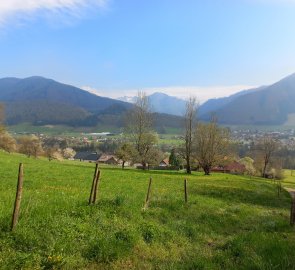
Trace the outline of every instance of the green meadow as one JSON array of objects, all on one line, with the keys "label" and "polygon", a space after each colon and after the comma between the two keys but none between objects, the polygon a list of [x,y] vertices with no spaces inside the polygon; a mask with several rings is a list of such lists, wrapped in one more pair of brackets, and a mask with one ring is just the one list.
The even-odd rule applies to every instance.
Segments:
[{"label": "green meadow", "polygon": [[[295,230],[289,225],[290,195],[285,190],[278,198],[276,184],[264,179],[222,174],[214,174],[205,177],[201,172],[187,177],[183,172],[161,171],[142,171],[101,166],[101,181],[98,193],[98,200],[95,205],[87,206],[95,164],[72,161],[61,162],[30,158],[17,154],[7,154],[0,151],[0,269],[295,269]],[[15,196],[18,167],[19,162],[24,163],[24,186],[19,223],[14,231],[10,231],[11,218]],[[148,209],[142,210],[150,176],[153,180],[150,205]],[[188,177],[188,204],[184,203],[183,180]],[[290,185],[294,185],[295,176],[289,175],[286,180]]]}]

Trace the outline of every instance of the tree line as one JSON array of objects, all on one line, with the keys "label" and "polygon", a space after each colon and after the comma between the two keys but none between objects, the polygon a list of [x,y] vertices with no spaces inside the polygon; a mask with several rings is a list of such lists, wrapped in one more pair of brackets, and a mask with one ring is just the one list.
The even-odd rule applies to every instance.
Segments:
[{"label": "tree line", "polygon": [[[216,117],[213,115],[209,123],[203,123],[197,120],[198,103],[195,97],[190,97],[187,101],[186,108],[183,119],[183,131],[182,142],[179,147],[174,147],[170,150],[169,163],[173,168],[184,168],[189,175],[193,169],[202,169],[206,175],[209,175],[215,166],[224,166],[233,160],[237,160],[241,164],[245,166],[246,173],[250,175],[259,175],[266,178],[270,176],[281,177],[284,160],[288,159],[289,164],[295,161],[287,155],[290,151],[281,146],[278,141],[270,137],[266,136],[258,140],[251,145],[251,149],[244,151],[244,157],[240,158],[237,153],[236,145],[231,141],[229,129],[218,126]],[[127,162],[140,165],[141,169],[147,169],[153,166],[157,166],[165,155],[159,147],[159,138],[157,133],[153,129],[153,123],[152,112],[147,95],[143,92],[139,92],[137,98],[135,105],[125,116],[125,125],[123,142],[107,142],[98,145],[97,150],[104,152],[112,152],[116,154],[118,158],[122,160],[122,169]],[[69,146],[67,141],[59,141],[53,138],[46,138],[41,141],[37,136],[21,136],[16,139],[5,130],[4,121],[4,110],[2,105],[0,105],[0,148],[8,152],[19,152],[31,157],[46,156],[49,160],[56,159],[71,158],[75,155],[75,151],[84,150],[83,146]],[[93,151],[97,147],[92,145]],[[86,149],[90,148],[89,144]]]}]

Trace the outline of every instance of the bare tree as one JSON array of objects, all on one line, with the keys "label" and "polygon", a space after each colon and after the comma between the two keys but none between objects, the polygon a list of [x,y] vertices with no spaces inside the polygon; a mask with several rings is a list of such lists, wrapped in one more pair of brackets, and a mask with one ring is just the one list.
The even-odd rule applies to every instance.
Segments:
[{"label": "bare tree", "polygon": [[157,142],[157,138],[156,134],[152,132],[152,116],[149,101],[147,95],[143,92],[138,92],[138,94],[134,108],[127,113],[126,126],[126,132],[131,135],[131,139],[134,144],[135,151],[134,160],[136,162],[140,162],[145,170],[146,169],[150,153],[152,152],[152,150]]},{"label": "bare tree", "polygon": [[43,153],[43,149],[41,143],[41,142],[37,136],[33,135],[31,136],[24,136],[19,138],[19,152],[27,155],[28,157],[33,156],[36,158]]},{"label": "bare tree", "polygon": [[16,142],[14,138],[7,132],[3,131],[5,132],[0,132],[0,149],[2,149],[10,153],[16,150]]},{"label": "bare tree", "polygon": [[268,167],[271,162],[271,161],[279,147],[279,143],[275,139],[270,136],[265,136],[259,140],[255,148],[261,156],[262,158],[262,173],[261,171],[262,177],[267,178],[267,171]]},{"label": "bare tree", "polygon": [[197,108],[198,106],[197,102],[195,97],[190,97],[187,101],[186,105],[186,109],[184,117],[185,125],[184,143],[183,156],[186,162],[186,172],[191,175],[191,160],[193,144],[193,136],[196,123]]},{"label": "bare tree", "polygon": [[223,161],[228,152],[229,138],[229,132],[227,129],[218,127],[216,121],[213,117],[210,123],[198,123],[195,130],[194,139],[194,157],[197,161],[200,167],[204,169],[205,175],[209,175],[212,167]]}]

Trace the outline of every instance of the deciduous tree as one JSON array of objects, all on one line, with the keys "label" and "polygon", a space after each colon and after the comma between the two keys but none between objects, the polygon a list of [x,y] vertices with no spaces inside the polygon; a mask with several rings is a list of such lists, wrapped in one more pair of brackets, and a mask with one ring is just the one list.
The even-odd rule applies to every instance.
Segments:
[{"label": "deciduous tree", "polygon": [[69,159],[73,158],[76,154],[76,153],[72,148],[68,147],[66,148],[62,151],[63,155],[63,156],[65,159]]},{"label": "deciduous tree", "polygon": [[131,141],[133,142],[135,150],[134,159],[135,162],[141,162],[143,169],[147,169],[148,161],[158,139],[157,135],[152,131],[152,116],[149,101],[147,95],[143,92],[138,92],[136,102],[134,108],[128,112],[126,120],[126,133],[130,135]]},{"label": "deciduous tree", "polygon": [[191,175],[191,162],[193,147],[193,138],[196,122],[197,109],[197,105],[196,98],[194,97],[190,97],[187,101],[186,105],[186,109],[184,117],[185,130],[184,139],[183,156],[186,162],[186,172]]},{"label": "deciduous tree", "polygon": [[194,157],[197,161],[200,167],[204,169],[205,175],[209,175],[212,167],[223,161],[228,152],[229,138],[229,132],[227,129],[219,127],[218,126],[215,119],[213,118],[210,123],[198,123],[195,130],[194,139]]},{"label": "deciduous tree", "polygon": [[256,170],[254,166],[254,160],[252,158],[248,157],[244,157],[239,160],[239,163],[245,166],[245,171],[246,169],[245,173],[251,177],[251,176],[255,175]]},{"label": "deciduous tree", "polygon": [[262,161],[262,173],[261,171],[262,177],[266,178],[267,176],[267,170],[276,152],[279,148],[279,142],[270,136],[263,136],[257,143],[255,147],[256,150],[261,157]]},{"label": "deciduous tree", "polygon": [[116,156],[122,161],[122,169],[126,168],[125,167],[125,163],[132,160],[135,154],[135,148],[129,143],[123,143],[116,152]]},{"label": "deciduous tree", "polygon": [[5,131],[1,132],[0,133],[0,149],[2,149],[10,153],[16,150],[16,142],[14,138],[7,132],[3,132]]},{"label": "deciduous tree", "polygon": [[23,136],[19,138],[19,152],[24,154],[28,156],[29,157],[33,156],[36,158],[43,153],[43,150],[40,139],[37,136],[33,135],[31,136]]}]

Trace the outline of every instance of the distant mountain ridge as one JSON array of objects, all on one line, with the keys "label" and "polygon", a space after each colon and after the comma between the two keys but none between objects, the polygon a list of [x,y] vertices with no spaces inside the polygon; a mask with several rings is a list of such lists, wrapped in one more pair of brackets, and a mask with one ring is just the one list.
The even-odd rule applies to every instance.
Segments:
[{"label": "distant mountain ridge", "polygon": [[[174,115],[179,116],[183,116],[184,114],[186,101],[177,97],[168,95],[164,93],[160,92],[156,92],[148,96],[152,111],[158,113],[162,113]],[[118,100],[134,103],[136,102],[136,96],[132,97],[128,96],[118,98]]]},{"label": "distant mountain ridge", "polygon": [[[85,126],[94,127],[100,125],[119,127],[124,127],[124,113],[135,105],[130,103],[105,97],[101,97],[70,85],[60,83],[50,79],[35,76],[23,79],[11,78],[0,79],[0,103],[5,103],[6,120],[7,124],[12,125],[26,122],[35,125],[60,124],[75,126]],[[217,116],[219,123],[230,125],[284,125],[295,113],[295,73],[271,85],[242,91],[228,97],[209,100],[200,106],[198,114],[199,120],[209,121],[212,111]],[[157,130],[165,130],[169,128],[182,128],[182,116],[184,112],[186,101],[166,94],[157,92],[149,96],[154,115]]]},{"label": "distant mountain ridge", "polygon": [[[24,79],[12,78],[6,78],[0,79],[0,103],[5,103],[6,124],[13,125],[23,123],[30,123],[34,125],[60,124],[81,127],[85,126],[92,127],[99,125],[119,128],[124,126],[124,118],[125,112],[133,107],[133,104],[105,97],[101,97],[76,87],[38,76],[35,76]],[[181,119],[176,117],[165,114],[154,114],[155,118],[156,128],[164,130],[167,127],[179,127]]]},{"label": "distant mountain ridge", "polygon": [[[282,125],[286,123],[289,116],[295,113],[295,74],[293,74],[269,86],[265,86],[238,96],[226,103],[226,105],[219,107],[214,111],[220,123],[232,125]],[[204,113],[201,117],[202,120],[208,120],[210,117],[209,113]]]},{"label": "distant mountain ridge", "polygon": [[38,100],[45,100],[49,102],[55,102],[61,104],[66,104],[76,106],[91,112],[98,112],[105,109],[111,105],[116,104],[120,104],[129,108],[131,104],[105,97],[101,97],[76,87],[38,76],[33,76],[25,79],[9,78],[0,79],[0,100],[6,102],[21,102],[25,100],[35,101]]},{"label": "distant mountain ridge", "polygon": [[267,86],[262,86],[260,87],[251,89],[243,90],[239,92],[234,94],[227,97],[217,98],[207,100],[206,102],[201,105],[198,111],[199,114],[201,118],[205,115],[215,112],[223,107],[224,107],[237,98],[241,96],[243,96],[249,93],[250,93],[264,89]]}]

